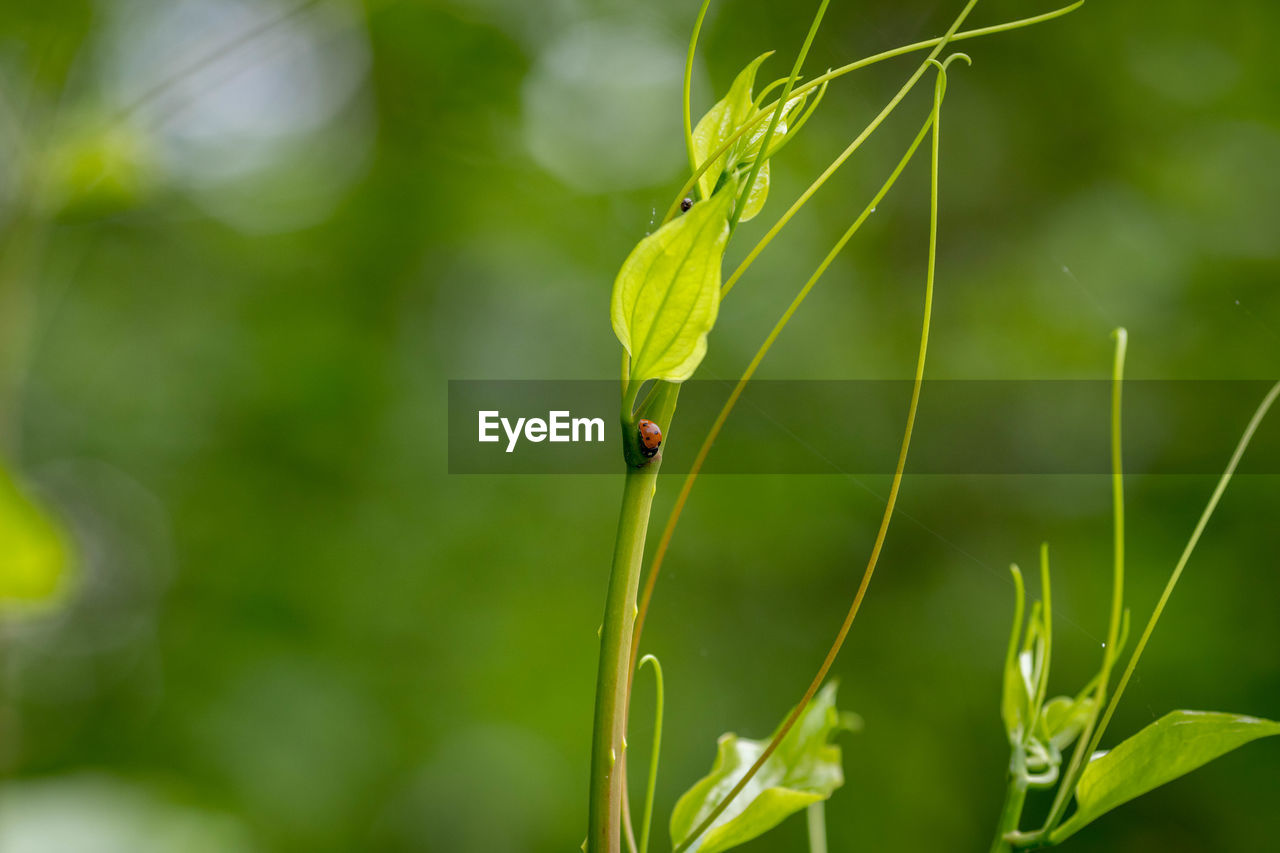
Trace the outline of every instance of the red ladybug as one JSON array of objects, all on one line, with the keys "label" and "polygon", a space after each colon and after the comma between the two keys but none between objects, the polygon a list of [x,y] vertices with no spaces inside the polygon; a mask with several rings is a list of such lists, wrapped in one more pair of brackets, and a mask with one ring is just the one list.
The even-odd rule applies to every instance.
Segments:
[{"label": "red ladybug", "polygon": [[637,426],[640,443],[640,451],[645,457],[650,458],[656,455],[662,442],[662,432],[656,423],[647,419],[640,419]]}]

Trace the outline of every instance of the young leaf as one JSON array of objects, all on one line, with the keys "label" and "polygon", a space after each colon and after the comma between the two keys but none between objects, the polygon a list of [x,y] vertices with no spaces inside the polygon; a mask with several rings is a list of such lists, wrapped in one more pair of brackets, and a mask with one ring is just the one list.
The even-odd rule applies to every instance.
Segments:
[{"label": "young leaf", "polygon": [[[696,160],[700,164],[729,140],[733,135],[753,114],[752,90],[759,65],[773,52],[769,51],[753,60],[736,77],[727,95],[713,106],[698,122],[693,132],[693,146]],[[727,166],[726,157],[733,153],[733,149],[721,156],[699,177],[699,186],[703,199],[710,198]],[[760,134],[766,125],[762,124]]]},{"label": "young leaf", "polygon": [[1108,752],[1099,754],[1086,766],[1075,792],[1077,809],[1073,816],[1050,834],[1050,841],[1058,843],[1108,811],[1181,776],[1255,739],[1280,734],[1280,723],[1241,715],[1217,712],[1174,711],[1156,721]]},{"label": "young leaf", "polygon": [[656,379],[680,382],[690,377],[706,353],[706,338],[718,315],[722,260],[728,235],[728,219],[736,193],[736,182],[731,181],[721,191],[642,240],[624,262],[614,285],[611,310],[613,330],[631,357],[629,378],[633,381]]},{"label": "young leaf", "polygon": [[[749,118],[758,122],[747,134],[748,140],[738,161],[749,162],[758,154],[769,123],[767,119],[761,118],[772,113],[771,110],[752,110]],[[803,107],[808,98],[808,93],[802,93],[789,99],[770,140],[769,158],[778,149],[788,133],[790,118]]]},{"label": "young leaf", "polygon": [[769,160],[763,162],[751,189],[745,195],[743,214],[740,218],[739,222],[745,222],[753,218],[763,209],[768,193],[770,179]]},{"label": "young leaf", "polygon": [[1042,709],[1038,726],[1040,739],[1049,743],[1058,750],[1063,750],[1073,742],[1083,728],[1095,706],[1095,698],[1091,695],[1082,695],[1078,697],[1058,696],[1046,702]]},{"label": "young leaf", "polygon": [[1018,647],[1024,624],[1025,588],[1020,570],[1016,564],[1009,567],[1015,586],[1015,611],[1009,639],[1003,675],[1001,713],[1009,740],[1013,744],[1020,743],[1026,722],[1026,710],[1029,700],[1020,668]]},{"label": "young leaf", "polygon": [[[835,706],[836,683],[829,683],[816,695],[778,747],[750,782],[701,837],[688,848],[689,853],[714,853],[740,845],[765,833],[790,815],[827,798],[843,783],[840,748],[828,742],[837,732],[858,727],[857,717],[838,712]],[[757,760],[771,739],[749,740],[727,733],[718,741],[718,753],[711,772],[682,796],[673,811],[670,828],[673,844],[679,846],[741,778],[742,774]]]},{"label": "young leaf", "polygon": [[[746,222],[753,218],[762,210],[767,197],[770,180],[770,171],[769,160],[765,158],[749,192],[745,193],[745,198],[740,222]],[[802,107],[808,94],[802,94],[788,101],[770,141],[770,149],[771,153],[781,146],[788,133],[788,118]],[[768,122],[762,122],[748,134],[748,141],[744,152],[734,159],[744,163],[750,163],[757,155],[768,127]],[[725,168],[733,168],[736,163],[728,163]]]}]

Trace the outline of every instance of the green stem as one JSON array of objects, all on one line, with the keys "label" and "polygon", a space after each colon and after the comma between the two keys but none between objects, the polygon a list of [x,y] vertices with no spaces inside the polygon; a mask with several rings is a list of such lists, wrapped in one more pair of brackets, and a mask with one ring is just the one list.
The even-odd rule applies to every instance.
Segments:
[{"label": "green stem", "polygon": [[1116,343],[1113,366],[1111,408],[1111,447],[1114,543],[1112,604],[1106,643],[1095,696],[1094,710],[1081,733],[1067,769],[1040,834],[1047,834],[1061,820],[1089,756],[1096,724],[1107,697],[1111,673],[1114,666],[1123,613],[1124,567],[1124,508],[1121,417],[1122,390],[1127,341],[1127,331],[1118,327],[1114,333]]},{"label": "green stem", "polygon": [[1017,831],[1025,802],[1027,791],[1025,767],[1017,766],[1023,762],[1022,750],[1015,750],[1013,762],[1010,769],[1010,775],[1007,793],[997,829],[991,848],[991,853],[1009,853],[1012,849],[1011,843],[1005,839],[1006,833]]},{"label": "green stem", "polygon": [[[593,730],[587,853],[620,853],[625,766],[627,700],[631,670],[631,646],[636,610],[636,601],[648,523],[662,455],[649,460],[639,456],[634,418],[625,412],[622,418],[624,454],[628,464],[600,639],[600,651]],[[660,382],[645,412],[667,434],[680,386]]]},{"label": "green stem", "polygon": [[621,511],[602,629],[592,748],[588,853],[615,853],[620,850],[620,840],[624,735],[622,727],[627,682],[626,669],[630,659],[630,639],[634,625],[634,603],[637,592],[647,526],[656,483],[657,464],[640,469],[631,469],[626,473]]},{"label": "green stem", "polygon": [[825,822],[825,801],[820,800],[808,806],[806,814],[810,853],[828,853]]}]

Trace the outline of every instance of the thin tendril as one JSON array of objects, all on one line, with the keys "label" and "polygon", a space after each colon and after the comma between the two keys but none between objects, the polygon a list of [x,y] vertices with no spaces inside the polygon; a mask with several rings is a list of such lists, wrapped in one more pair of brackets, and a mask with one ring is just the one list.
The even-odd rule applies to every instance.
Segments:
[{"label": "thin tendril", "polygon": [[[1025,614],[1025,587],[1022,574],[1017,564],[1010,564],[1010,572],[1015,586],[1015,603],[1014,616],[1005,659],[1005,673],[1013,671],[1016,665],[1019,646],[1019,641],[1022,637]],[[1008,686],[1006,682],[1004,693],[1008,694]]]},{"label": "thin tendril", "polygon": [[[1039,15],[982,28],[958,32],[948,39],[944,36],[903,46],[858,60],[832,70],[796,88],[792,97],[805,93],[836,78],[868,66],[903,55],[937,46],[946,41],[952,42],[1010,31],[1049,21],[1068,14],[1083,5],[1086,0],[1079,0],[1071,4]],[[695,167],[694,172],[682,187],[667,210],[660,225],[673,219],[679,209],[681,200],[688,196],[704,172],[724,154],[744,135],[765,119],[775,104],[767,107],[741,127],[718,148],[710,154],[702,164]]]},{"label": "thin tendril", "polygon": [[888,178],[851,226],[846,231],[796,296],[757,351],[703,441],[679,492],[658,543],[640,600],[633,638],[632,659],[637,656],[640,639],[654,590],[677,523],[710,449],[734,407],[742,391],[791,318],[835,258],[887,194],[917,150],[931,126],[934,118],[931,113],[913,142]]},{"label": "thin tendril", "polygon": [[825,82],[817,91],[813,101],[804,111],[793,125],[789,127],[786,135],[769,149],[768,156],[771,158],[784,148],[790,141],[796,137],[820,104],[827,90],[827,85]]},{"label": "thin tendril", "polygon": [[736,204],[729,223],[730,233],[735,229],[745,209],[763,164],[768,157],[771,141],[788,103],[793,89],[829,4],[829,0],[821,0],[820,4],[788,79],[774,109],[757,154],[750,170],[738,204]]},{"label": "thin tendril", "polygon": [[1046,697],[1052,651],[1052,607],[1048,543],[1042,543],[1040,551],[1040,567],[1043,607],[1042,613],[1043,623],[1043,649],[1039,675],[1039,679],[1030,717],[1028,731],[1034,733]]},{"label": "thin tendril", "polygon": [[693,129],[691,117],[691,90],[693,63],[701,28],[711,0],[703,0],[694,25],[687,54],[684,72],[682,99],[684,133],[687,152],[691,169],[696,171],[698,167],[693,140]]},{"label": "thin tendril", "polygon": [[651,663],[654,670],[656,687],[654,733],[644,811],[642,818],[639,853],[647,853],[655,795],[663,727],[664,701],[664,678],[659,659],[653,655],[647,655],[638,662],[641,669],[646,663]]},{"label": "thin tendril", "polygon": [[1124,571],[1124,516],[1121,411],[1124,366],[1127,347],[1127,331],[1118,327],[1114,333],[1116,342],[1112,376],[1111,413],[1111,452],[1114,541],[1113,592],[1107,639],[1095,694],[1095,708],[1081,732],[1076,746],[1041,832],[1047,832],[1055,826],[1062,816],[1091,752],[1090,747],[1098,720],[1098,713],[1106,699],[1117,652],[1116,647],[1120,635],[1123,607]]},{"label": "thin tendril", "polygon": [[1242,435],[1228,464],[1198,521],[1127,664],[1089,746],[1090,755],[1096,749],[1106,728],[1110,722],[1120,698],[1127,686],[1152,633],[1198,542],[1235,472],[1240,460],[1269,409],[1280,395],[1280,381],[1269,390],[1259,405]]},{"label": "thin tendril", "polygon": [[[864,598],[884,544],[903,476],[921,390],[929,335],[936,267],[940,106],[945,92],[946,64],[931,61],[940,70],[935,86],[932,126],[929,258],[926,278],[925,301],[919,353],[905,430],[888,500],[868,563],[848,613],[826,657],[804,695],[758,758],[737,783],[697,827],[675,848],[674,853],[682,853],[707,830],[766,762],[792,728],[816,693],[842,647]],[[971,0],[952,29],[956,27],[976,2]]]},{"label": "thin tendril", "polygon": [[749,252],[721,288],[721,299],[727,296],[737,282],[770,243],[809,200],[842,165],[875,131],[910,92],[932,64],[936,65],[936,59],[964,20],[976,5],[977,0],[969,1],[938,44],[888,103],[864,129],[810,185]]},{"label": "thin tendril", "polygon": [[[761,106],[765,97],[775,89],[785,85],[791,79],[789,76],[776,79],[770,83],[759,92],[755,96],[753,100],[753,108],[758,111],[761,111]],[[753,114],[752,119],[757,118]]]},{"label": "thin tendril", "polygon": [[[633,632],[631,655],[633,674],[645,622],[660,571],[675,529],[698,475],[711,447],[734,407],[742,391],[792,316],[835,258],[890,190],[914,154],[932,125],[933,117],[932,112],[907,152],[886,181],[806,283],[758,350],[705,438],[677,496],[658,544],[639,602]],[[628,806],[624,799],[624,812]]]},{"label": "thin tendril", "polygon": [[809,81],[796,89],[793,94],[798,95],[809,91],[822,83],[874,63],[939,45],[1008,31],[1034,25],[1061,17],[1084,5],[1085,0],[1078,0],[1072,4],[1038,15],[977,29],[958,32],[948,38],[946,35],[927,40],[906,45],[841,66]]},{"label": "thin tendril", "polygon": [[629,800],[628,782],[626,778],[625,761],[620,759],[620,771],[623,775],[621,782],[622,792],[621,796],[623,825],[623,837],[626,842],[629,853],[639,853],[638,847],[632,822]]},{"label": "thin tendril", "polygon": [[[1156,626],[1199,541],[1257,430],[1280,394],[1280,382],[1276,382],[1270,389],[1258,406],[1242,434],[1232,455],[1173,570],[1133,652],[1129,659],[1103,714],[1090,738],[1082,733],[1082,740],[1088,739],[1086,754],[1091,755],[1096,751]],[[1057,843],[1068,837],[1053,835],[1054,826],[1047,823],[1044,827],[1033,833],[1018,834],[1017,839],[1020,844],[1046,843]],[[1118,648],[1124,646],[1128,633],[1128,610],[1123,617]],[[1061,790],[1074,788],[1074,780],[1066,776]]]}]

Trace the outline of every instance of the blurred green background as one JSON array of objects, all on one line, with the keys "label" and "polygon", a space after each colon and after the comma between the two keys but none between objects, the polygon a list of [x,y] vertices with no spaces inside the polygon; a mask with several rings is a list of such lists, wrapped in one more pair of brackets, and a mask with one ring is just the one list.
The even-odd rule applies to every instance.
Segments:
[{"label": "blurred green background", "polygon": [[[606,313],[614,272],[681,182],[680,73],[696,2],[466,0],[290,4],[241,0],[51,0],[0,6],[0,228],[0,528],[13,594],[54,601],[6,605],[0,620],[0,848],[7,853],[137,851],[573,851],[583,839],[596,640],[622,482],[616,477],[483,477],[446,474],[446,380],[614,377],[619,354]],[[975,66],[953,68],[944,120],[939,278],[929,376],[940,378],[1103,378],[1114,325],[1128,326],[1132,378],[1273,378],[1280,374],[1280,71],[1273,60],[1280,5],[1245,1],[1093,2],[1063,20],[965,44]],[[827,807],[833,851],[985,851],[1000,805],[1007,754],[998,713],[999,672],[1011,608],[1010,560],[1032,565],[1041,539],[1052,543],[1059,628],[1052,691],[1073,693],[1097,666],[1107,607],[1110,512],[1107,480],[1097,477],[909,477],[872,592],[837,667],[842,705],[864,716],[865,732],[844,737],[847,782]],[[799,696],[839,622],[866,558],[887,485],[883,478],[719,476],[698,484],[665,570],[644,642],[667,669],[667,727],[657,811],[660,827],[679,793],[708,769],[721,731],[764,737]],[[1118,714],[1113,738],[1180,707],[1280,716],[1280,577],[1275,553],[1280,477],[1249,476],[1232,484]],[[919,161],[840,259],[764,364],[762,378],[907,377],[916,349],[927,236],[927,175]],[[1071,851],[1233,851],[1272,849],[1278,826],[1280,743],[1261,742],[1106,817],[1067,844]],[[929,108],[923,86],[793,223],[724,305],[700,378],[734,378],[796,288],[891,168]],[[737,258],[911,73],[909,57],[840,79],[800,138],[774,163],[771,205],[730,247]],[[777,48],[761,78],[785,74],[815,4],[716,0],[706,23],[694,90],[698,115],[750,57]],[[1163,476],[1129,481],[1131,605],[1144,620],[1212,485],[1211,478]],[[809,71],[942,32],[960,2],[832,3]],[[1048,10],[1049,3],[989,0],[971,18],[979,26]],[[797,818],[744,851],[805,850]],[[647,743],[653,686],[640,678],[631,743]],[[678,481],[665,479],[654,515],[662,520]]]}]

